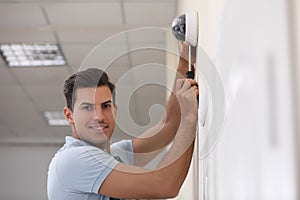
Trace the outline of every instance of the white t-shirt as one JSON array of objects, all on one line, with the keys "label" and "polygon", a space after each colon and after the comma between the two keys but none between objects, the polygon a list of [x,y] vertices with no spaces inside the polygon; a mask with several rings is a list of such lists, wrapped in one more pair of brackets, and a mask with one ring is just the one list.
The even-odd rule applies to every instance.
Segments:
[{"label": "white t-shirt", "polygon": [[98,190],[105,179],[116,165],[120,162],[126,163],[132,165],[134,164],[133,146],[131,140],[123,140],[111,145],[111,154],[108,153],[84,141],[67,136],[65,145],[57,151],[49,166],[47,186],[48,198],[50,200],[109,200],[109,197],[99,194],[98,195]]}]

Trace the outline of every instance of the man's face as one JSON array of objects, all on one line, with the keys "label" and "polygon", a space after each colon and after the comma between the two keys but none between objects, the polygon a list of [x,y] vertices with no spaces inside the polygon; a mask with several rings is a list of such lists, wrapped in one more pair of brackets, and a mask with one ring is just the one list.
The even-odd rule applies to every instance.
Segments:
[{"label": "man's face", "polygon": [[114,130],[115,124],[115,117],[117,109],[113,102],[112,94],[108,86],[103,86],[95,88],[78,88],[76,91],[76,98],[73,111],[71,111],[72,120],[69,122],[72,128],[72,132],[74,137],[84,140],[88,142],[97,146],[102,146],[106,144],[109,140]]}]

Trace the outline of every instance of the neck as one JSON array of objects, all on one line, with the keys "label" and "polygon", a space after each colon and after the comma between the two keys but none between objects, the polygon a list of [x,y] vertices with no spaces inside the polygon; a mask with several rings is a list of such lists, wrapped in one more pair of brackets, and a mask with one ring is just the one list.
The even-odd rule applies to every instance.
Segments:
[{"label": "neck", "polygon": [[103,143],[98,144],[94,144],[88,141],[81,139],[77,133],[75,131],[74,133],[73,131],[72,136],[77,139],[82,140],[91,144],[94,146],[99,148],[105,151],[110,154],[110,141],[108,140]]},{"label": "neck", "polygon": [[92,144],[95,146],[105,151],[110,154],[110,142],[108,139],[105,143],[97,144]]}]

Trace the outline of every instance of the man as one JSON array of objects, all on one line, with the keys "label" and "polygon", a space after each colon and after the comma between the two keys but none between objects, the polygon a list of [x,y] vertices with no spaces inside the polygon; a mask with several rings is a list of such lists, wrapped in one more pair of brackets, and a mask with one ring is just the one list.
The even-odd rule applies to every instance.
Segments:
[{"label": "man", "polygon": [[[120,199],[158,199],[176,197],[188,171],[193,151],[197,120],[197,101],[198,89],[197,84],[194,80],[182,78],[187,70],[188,63],[184,58],[188,50],[188,43],[184,43],[181,47],[181,56],[177,70],[178,74],[173,92],[170,97],[166,107],[166,112],[160,122],[150,129],[140,137],[129,140],[124,140],[110,145],[110,138],[114,130],[117,107],[114,100],[115,93],[114,86],[109,80],[106,73],[97,69],[90,69],[76,73],[65,82],[64,89],[67,105],[64,109],[64,114],[72,130],[72,137],[66,136],[66,143],[56,154],[50,164],[48,174],[48,200],[68,200],[95,199],[99,200]],[[156,169],[150,170],[143,167],[162,149],[172,142],[171,147]]]}]

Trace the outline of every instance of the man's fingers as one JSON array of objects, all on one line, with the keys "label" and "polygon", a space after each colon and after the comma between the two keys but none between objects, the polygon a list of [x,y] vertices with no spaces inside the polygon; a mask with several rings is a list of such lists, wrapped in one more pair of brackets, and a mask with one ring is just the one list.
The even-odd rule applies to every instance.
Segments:
[{"label": "man's fingers", "polygon": [[177,79],[176,84],[176,91],[182,90],[186,90],[190,88],[191,87],[195,86],[198,87],[198,85],[196,81],[192,79]]},{"label": "man's fingers", "polygon": [[199,91],[198,86],[195,85],[193,86],[186,91],[185,92],[184,94],[187,95],[194,95],[195,97],[199,95]]},{"label": "man's fingers", "polygon": [[185,81],[181,89],[184,91],[189,89],[191,86],[189,79],[185,79]]},{"label": "man's fingers", "polygon": [[196,81],[192,79],[184,79],[184,83],[181,88],[181,89],[185,91],[186,90],[187,90],[192,87],[194,86],[198,87],[198,85]]},{"label": "man's fingers", "polygon": [[176,88],[176,93],[181,95],[186,96],[192,95],[196,97],[199,95],[199,91],[197,82],[195,80],[191,79],[177,79]]},{"label": "man's fingers", "polygon": [[185,81],[185,79],[177,79],[176,82],[176,91],[179,91],[182,87]]},{"label": "man's fingers", "polygon": [[188,81],[189,81],[191,86],[195,86],[194,85],[198,87],[198,83],[193,79],[188,79]]},{"label": "man's fingers", "polygon": [[188,48],[190,45],[191,44],[187,41],[185,41],[182,43],[183,47]]}]

